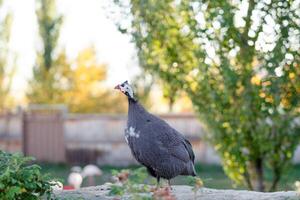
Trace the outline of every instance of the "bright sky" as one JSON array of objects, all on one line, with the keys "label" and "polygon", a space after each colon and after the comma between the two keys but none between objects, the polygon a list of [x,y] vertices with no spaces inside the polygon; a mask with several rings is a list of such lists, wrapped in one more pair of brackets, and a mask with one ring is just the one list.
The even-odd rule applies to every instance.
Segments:
[{"label": "bright sky", "polygon": [[[65,48],[69,58],[75,58],[79,51],[92,45],[96,48],[99,62],[107,63],[108,67],[108,79],[107,84],[112,86],[115,84],[132,77],[138,70],[134,46],[130,41],[129,37],[120,33],[115,26],[113,21],[107,18],[107,13],[104,8],[105,4],[108,0],[57,0],[58,11],[64,15],[64,23],[61,32],[59,42],[59,48]],[[17,55],[17,70],[13,85],[12,92],[15,97],[20,98],[24,95],[24,90],[26,87],[26,82],[32,75],[32,68],[35,62],[35,51],[40,46],[38,34],[38,30],[35,13],[35,0],[6,0],[5,9],[12,11],[14,20],[12,25],[11,48]]]}]

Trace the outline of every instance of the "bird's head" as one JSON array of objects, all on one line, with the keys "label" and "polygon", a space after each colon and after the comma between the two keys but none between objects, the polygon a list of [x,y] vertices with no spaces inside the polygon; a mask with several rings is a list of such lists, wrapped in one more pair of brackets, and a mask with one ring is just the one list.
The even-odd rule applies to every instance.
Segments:
[{"label": "bird's head", "polygon": [[126,81],[121,84],[119,84],[113,89],[117,89],[119,90],[128,97],[128,98],[136,101],[135,96],[134,98],[134,93],[132,88],[128,82],[129,81]]}]

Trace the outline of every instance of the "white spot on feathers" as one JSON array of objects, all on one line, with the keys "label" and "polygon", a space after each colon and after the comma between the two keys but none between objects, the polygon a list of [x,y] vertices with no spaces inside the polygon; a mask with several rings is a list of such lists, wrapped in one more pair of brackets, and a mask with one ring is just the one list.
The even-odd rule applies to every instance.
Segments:
[{"label": "white spot on feathers", "polygon": [[135,128],[131,127],[130,127],[126,129],[125,133],[125,137],[128,142],[128,137],[132,137],[139,138],[140,134],[135,131]]},{"label": "white spot on feathers", "polygon": [[129,130],[129,136],[135,136],[135,129],[132,127],[130,127]]}]

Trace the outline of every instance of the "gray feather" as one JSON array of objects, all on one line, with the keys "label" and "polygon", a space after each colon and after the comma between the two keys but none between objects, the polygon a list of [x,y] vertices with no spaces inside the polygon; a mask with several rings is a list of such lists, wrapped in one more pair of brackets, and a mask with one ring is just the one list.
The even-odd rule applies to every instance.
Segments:
[{"label": "gray feather", "polygon": [[128,140],[128,143],[132,153],[136,160],[148,168],[152,175],[165,178],[170,179],[178,175],[195,175],[194,162],[195,157],[190,142],[184,138],[184,136],[174,129],[163,120],[149,113],[137,102],[129,99],[129,106],[127,128],[125,133]]}]

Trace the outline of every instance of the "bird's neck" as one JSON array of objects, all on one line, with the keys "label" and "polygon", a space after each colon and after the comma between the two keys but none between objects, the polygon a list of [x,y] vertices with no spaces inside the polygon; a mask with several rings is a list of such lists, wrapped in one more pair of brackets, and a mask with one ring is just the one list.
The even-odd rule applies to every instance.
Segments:
[{"label": "bird's neck", "polygon": [[131,122],[136,122],[143,118],[146,113],[147,116],[147,111],[145,109],[137,100],[128,98],[128,105],[129,103],[128,110],[128,120]]},{"label": "bird's neck", "polygon": [[137,99],[133,98],[128,96],[128,100],[129,104],[132,103],[138,103]]},{"label": "bird's neck", "polygon": [[139,109],[139,107],[142,107],[136,99],[130,98],[128,96],[128,115],[133,113],[130,112],[137,110],[136,109],[140,110]]}]

